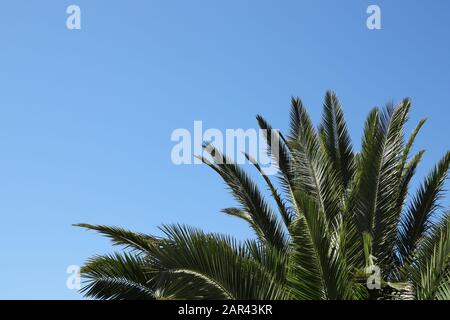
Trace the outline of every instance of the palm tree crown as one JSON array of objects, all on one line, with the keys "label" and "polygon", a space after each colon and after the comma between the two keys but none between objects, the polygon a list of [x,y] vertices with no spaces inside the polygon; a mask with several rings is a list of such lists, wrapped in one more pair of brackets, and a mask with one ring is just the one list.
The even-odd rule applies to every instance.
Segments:
[{"label": "palm tree crown", "polygon": [[439,205],[450,164],[449,151],[432,170],[413,196],[408,197],[408,188],[425,151],[411,155],[413,143],[425,120],[421,120],[411,135],[405,139],[404,132],[411,104],[408,98],[396,106],[390,105],[383,109],[376,108],[371,111],[365,123],[360,153],[354,152],[339,101],[333,92],[327,92],[324,102],[322,123],[315,129],[300,99],[293,97],[290,118],[290,132],[286,137],[273,128],[259,115],[257,121],[266,134],[268,151],[279,168],[277,188],[261,167],[250,155],[245,155],[260,174],[273,199],[269,201],[245,171],[211,145],[205,145],[205,150],[211,157],[201,159],[221,176],[238,203],[237,207],[223,209],[224,213],[244,219],[255,232],[255,238],[240,242],[229,236],[210,233],[182,225],[170,225],[161,227],[164,236],[158,237],[132,232],[122,228],[82,224],[76,226],[98,231],[126,249],[120,253],[92,257],[81,270],[84,279],[82,291],[86,296],[102,299],[402,299],[450,299],[450,215],[443,212]]}]

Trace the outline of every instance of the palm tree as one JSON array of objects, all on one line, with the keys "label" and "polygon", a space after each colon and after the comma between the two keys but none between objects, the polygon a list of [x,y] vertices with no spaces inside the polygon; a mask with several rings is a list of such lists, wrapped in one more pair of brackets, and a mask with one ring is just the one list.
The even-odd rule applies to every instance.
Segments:
[{"label": "palm tree", "polygon": [[290,133],[286,137],[272,128],[264,118],[257,116],[258,124],[265,132],[269,152],[279,168],[278,183],[274,184],[255,160],[246,154],[247,158],[261,175],[273,199],[269,201],[246,172],[210,144],[204,147],[211,157],[201,159],[221,176],[238,203],[237,207],[223,209],[225,213],[245,220],[255,233],[255,238],[240,242],[229,236],[210,233],[182,225],[162,226],[163,237],[151,236],[114,227],[82,224],[78,226],[97,231],[111,239],[114,244],[125,248],[121,253],[92,257],[82,269],[83,285],[82,292],[89,297],[101,299],[376,299],[450,299],[450,214],[443,212],[439,204],[450,164],[450,151],[446,154],[429,174],[413,196],[408,197],[408,187],[425,151],[410,155],[414,141],[425,120],[421,120],[407,140],[403,135],[410,108],[410,99],[405,99],[397,106],[389,105],[384,109],[374,108],[366,119],[360,153],[354,153],[339,100],[333,92],[327,92],[323,107],[323,118],[318,130],[314,127],[300,99],[293,97],[290,118]]}]

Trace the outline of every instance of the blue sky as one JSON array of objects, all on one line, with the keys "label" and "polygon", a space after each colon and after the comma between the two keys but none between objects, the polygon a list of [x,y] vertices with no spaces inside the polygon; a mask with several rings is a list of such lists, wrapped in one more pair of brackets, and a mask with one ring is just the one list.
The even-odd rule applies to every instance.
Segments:
[{"label": "blue sky", "polygon": [[[72,227],[72,223],[83,222],[124,226],[138,231],[157,233],[157,226],[163,223],[181,222],[213,231],[231,233],[242,239],[252,234],[243,223],[218,212],[234,204],[219,178],[204,166],[174,166],[170,160],[172,130],[179,128],[192,129],[194,120],[201,120],[206,128],[255,128],[255,114],[261,113],[280,129],[287,129],[290,96],[297,95],[303,99],[316,122],[320,119],[322,99],[327,88],[335,90],[341,98],[355,146],[359,146],[363,122],[371,107],[410,96],[414,104],[409,130],[421,117],[428,116],[429,120],[416,144],[428,150],[417,176],[422,177],[450,146],[449,110],[450,68],[450,2],[446,0],[344,1],[181,0],[137,1],[32,1],[17,0],[0,2],[0,180],[1,253],[0,258],[0,299],[80,299],[79,294],[66,288],[67,265],[81,265],[90,255],[114,251],[108,241],[95,234]],[[366,27],[366,9],[370,3],[380,5],[382,12],[382,30],[369,31]],[[82,29],[69,31],[65,26],[67,5],[79,4],[82,14]]]}]

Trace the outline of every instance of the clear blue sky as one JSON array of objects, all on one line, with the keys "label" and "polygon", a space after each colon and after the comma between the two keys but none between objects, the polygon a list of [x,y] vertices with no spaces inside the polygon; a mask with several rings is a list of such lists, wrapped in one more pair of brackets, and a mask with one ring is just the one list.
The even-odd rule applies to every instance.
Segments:
[{"label": "clear blue sky", "polygon": [[[326,89],[334,89],[341,98],[355,144],[359,144],[364,119],[371,107],[410,96],[414,102],[411,125],[426,115],[430,118],[416,145],[428,149],[418,175],[422,177],[450,146],[450,58],[450,0],[296,1],[227,0],[89,1],[36,1],[13,0],[0,2],[0,225],[0,298],[79,299],[80,295],[66,288],[66,266],[83,263],[90,255],[114,251],[108,241],[95,234],[71,227],[72,223],[82,222],[118,225],[153,234],[161,223],[183,222],[209,230],[230,233],[242,238],[251,235],[244,223],[218,213],[221,209],[234,204],[219,178],[205,166],[173,166],[170,157],[172,131],[177,128],[192,128],[194,120],[200,120],[209,128],[254,128],[256,114],[261,113],[278,128],[287,129],[290,96],[299,95],[307,105],[315,121],[319,121],[323,96]],[[366,7],[377,3],[382,9],[382,30],[372,32],[366,28]],[[66,7],[71,4],[80,5],[82,13],[82,31],[66,30]]]}]

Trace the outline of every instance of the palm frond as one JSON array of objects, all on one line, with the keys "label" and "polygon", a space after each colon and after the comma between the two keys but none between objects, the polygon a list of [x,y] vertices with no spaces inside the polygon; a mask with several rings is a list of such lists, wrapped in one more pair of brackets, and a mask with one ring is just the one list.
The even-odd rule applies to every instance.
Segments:
[{"label": "palm frond", "polygon": [[341,105],[335,93],[329,90],[326,94],[323,109],[322,123],[319,130],[322,133],[325,150],[333,166],[334,170],[337,174],[345,190],[347,189],[354,174],[354,155],[352,150],[352,146]]},{"label": "palm frond", "polygon": [[292,167],[292,156],[288,147],[286,143],[286,140],[279,131],[274,129],[262,116],[258,115],[256,118],[259,125],[262,130],[264,135],[266,139],[267,149],[268,155],[274,160],[280,171],[280,179],[285,192],[290,194],[292,190],[294,177],[294,173]]},{"label": "palm frond", "polygon": [[410,108],[410,100],[405,99],[400,105],[391,110],[391,114],[388,118],[385,140],[382,149],[382,155],[379,174],[379,179],[376,194],[376,205],[373,226],[373,242],[374,244],[373,253],[378,259],[377,263],[384,271],[388,272],[395,260],[393,254],[397,238],[397,225],[400,220],[401,212],[398,206],[400,191],[400,180],[398,172],[402,157],[403,141],[403,132]]},{"label": "palm frond", "polygon": [[349,234],[350,254],[355,262],[361,267],[364,263],[362,236],[366,231],[373,235],[373,224],[376,207],[376,200],[382,156],[382,146],[384,142],[385,134],[380,125],[380,112],[377,108],[372,110],[367,119],[365,124],[362,145],[362,152],[356,156],[357,167],[354,180],[352,183],[351,191],[346,201],[345,218]]},{"label": "palm frond", "polygon": [[401,173],[408,159],[409,154],[411,149],[418,134],[423,126],[426,122],[428,118],[425,118],[420,121],[419,122],[410,136],[406,145],[403,152],[402,161],[402,165],[399,170],[399,173]]},{"label": "palm frond", "polygon": [[412,278],[415,288],[417,299],[422,300],[444,299],[448,297],[450,285],[449,279],[450,273],[450,216],[447,215],[443,221],[438,226],[434,228],[434,232],[424,240],[424,244],[417,254],[417,260],[411,267]]},{"label": "palm frond", "polygon": [[94,230],[107,237],[112,241],[114,245],[119,245],[123,246],[127,249],[131,249],[136,250],[142,252],[147,252],[156,244],[160,241],[158,238],[152,237],[142,233],[138,233],[130,231],[126,229],[118,227],[113,227],[101,225],[80,224],[76,224],[73,226],[79,227],[90,230]]},{"label": "palm frond", "polygon": [[302,208],[301,215],[293,222],[293,249],[290,275],[289,280],[293,289],[292,294],[298,299],[314,300],[325,299],[339,300],[344,299],[350,299],[353,294],[352,280],[351,280],[344,260],[339,255],[340,251],[332,243],[324,214],[314,200],[306,194],[299,192],[295,194],[298,207]]},{"label": "palm frond", "polygon": [[[283,297],[283,288],[273,275],[248,255],[246,248],[231,238],[214,234],[206,234],[199,230],[177,225],[163,227],[162,229],[169,241],[176,244],[157,248],[152,254],[153,258],[157,260],[159,267],[173,272],[194,274],[213,284],[219,289],[230,299],[277,299]],[[256,287],[254,283],[260,283]]]},{"label": "palm frond", "polygon": [[92,298],[109,300],[134,299],[156,299],[155,291],[157,291],[152,280],[151,271],[142,256],[126,254],[127,253],[119,254],[117,253],[112,255],[98,256],[90,259],[81,270],[81,274],[85,279],[81,292],[87,296]]},{"label": "palm frond", "polygon": [[426,234],[430,227],[431,218],[438,207],[438,201],[441,197],[443,193],[444,183],[447,177],[450,164],[450,152],[447,152],[445,156],[441,159],[437,165],[429,174],[417,192],[402,219],[399,231],[399,250],[401,261],[405,262],[414,252],[420,239]]},{"label": "palm frond", "polygon": [[270,192],[276,203],[280,214],[287,229],[289,229],[291,223],[293,218],[292,208],[289,208],[286,202],[282,197],[275,187],[272,183],[269,177],[265,174],[261,167],[255,159],[249,155],[250,154],[245,153],[246,158],[252,163],[261,175],[269,188]]},{"label": "palm frond", "polygon": [[290,137],[288,142],[293,158],[293,167],[296,174],[294,183],[295,185],[294,190],[301,190],[315,199],[318,203],[322,212],[324,212],[327,218],[326,222],[333,225],[339,213],[339,204],[342,187],[339,183],[335,173],[328,159],[320,146],[317,133],[313,126],[309,116],[302,104],[297,104],[293,106],[298,110],[294,113],[297,117],[298,127],[299,132],[297,137]]},{"label": "palm frond", "polygon": [[[282,251],[287,251],[287,246],[286,237],[282,227],[271,207],[264,198],[258,187],[244,171],[237,165],[220,153],[217,149],[209,145],[204,147],[213,158],[215,162],[213,163],[203,160],[206,164],[215,170],[221,176],[235,198],[241,206],[240,213],[234,215],[243,218],[248,222],[262,242],[275,247]],[[236,211],[226,213],[237,213]]]}]

